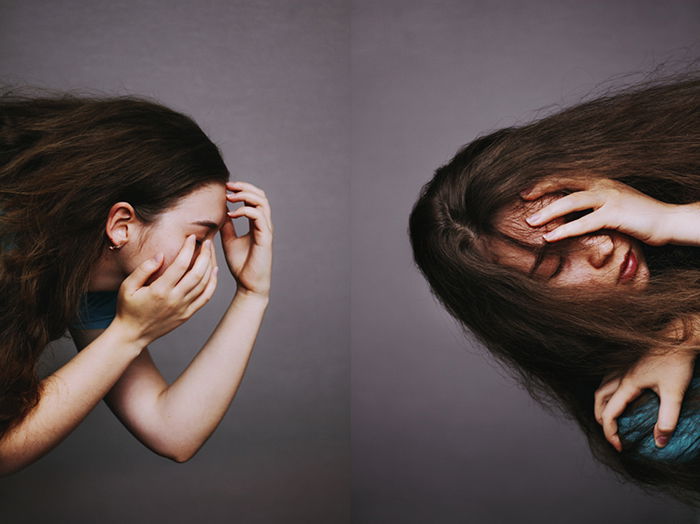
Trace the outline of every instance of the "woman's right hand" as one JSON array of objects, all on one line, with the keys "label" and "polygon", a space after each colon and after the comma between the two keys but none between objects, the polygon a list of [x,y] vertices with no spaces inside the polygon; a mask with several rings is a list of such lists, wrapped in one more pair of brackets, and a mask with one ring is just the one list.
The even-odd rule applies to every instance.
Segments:
[{"label": "woman's right hand", "polygon": [[216,288],[218,268],[213,244],[211,240],[206,240],[192,268],[188,271],[195,248],[195,235],[190,235],[185,241],[175,259],[161,275],[149,285],[144,285],[163,263],[162,254],[141,264],[123,281],[119,289],[115,321],[123,326],[144,346],[174,329],[186,321],[198,310],[209,301]]}]

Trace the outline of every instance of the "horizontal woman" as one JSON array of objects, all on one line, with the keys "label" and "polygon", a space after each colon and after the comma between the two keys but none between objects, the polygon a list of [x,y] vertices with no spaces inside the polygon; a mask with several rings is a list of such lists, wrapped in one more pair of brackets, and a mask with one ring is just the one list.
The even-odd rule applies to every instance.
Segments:
[{"label": "horizontal woman", "polygon": [[[228,182],[229,174],[218,149],[192,119],[150,100],[137,97],[82,97],[70,94],[31,96],[9,90],[0,95],[0,287],[0,453],[0,475],[14,473],[41,457],[70,433],[103,397],[113,412],[137,439],[156,453],[181,463],[192,457],[212,433],[224,415],[240,383],[269,300],[273,228],[266,193],[248,182]],[[188,367],[171,385],[166,382],[152,361],[147,345],[184,323],[212,297],[218,280],[213,238],[219,231],[227,265],[238,286],[220,322]],[[45,344],[64,335],[68,327],[80,353],[44,380],[37,377],[36,366]],[[237,236],[232,218],[247,217],[251,228],[246,235]],[[226,202],[245,203],[230,213]]]},{"label": "horizontal woman", "polygon": [[700,503],[700,369],[694,365],[700,344],[700,71],[621,89],[523,126],[501,129],[465,145],[423,188],[410,216],[409,230],[415,260],[439,301],[505,365],[511,369],[535,398],[576,421],[586,435],[595,457],[643,487],[667,492],[688,503]]}]

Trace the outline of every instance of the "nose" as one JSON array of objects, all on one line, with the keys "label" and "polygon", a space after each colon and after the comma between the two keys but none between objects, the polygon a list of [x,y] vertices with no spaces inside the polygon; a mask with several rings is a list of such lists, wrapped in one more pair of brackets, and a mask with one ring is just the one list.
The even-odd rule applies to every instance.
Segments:
[{"label": "nose", "polygon": [[585,247],[585,255],[592,266],[596,268],[600,268],[605,266],[609,260],[614,250],[614,243],[610,235],[604,234],[599,234],[586,237],[582,237],[581,241]]}]

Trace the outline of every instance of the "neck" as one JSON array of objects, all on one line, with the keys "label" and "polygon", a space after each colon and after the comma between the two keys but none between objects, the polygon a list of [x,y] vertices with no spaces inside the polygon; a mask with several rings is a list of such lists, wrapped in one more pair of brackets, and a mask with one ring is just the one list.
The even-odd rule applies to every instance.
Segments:
[{"label": "neck", "polygon": [[94,266],[88,287],[88,291],[114,291],[118,289],[125,277],[119,264],[116,254],[110,251],[106,251],[98,260]]}]

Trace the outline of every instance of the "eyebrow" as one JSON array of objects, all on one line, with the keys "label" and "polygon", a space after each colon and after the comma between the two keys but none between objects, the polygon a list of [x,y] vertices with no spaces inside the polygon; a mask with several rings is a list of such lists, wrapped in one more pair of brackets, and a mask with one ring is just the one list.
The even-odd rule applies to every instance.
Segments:
[{"label": "eyebrow", "polygon": [[527,274],[530,278],[542,263],[547,253],[547,250],[552,248],[552,246],[546,243],[538,246],[534,246],[518,239],[512,237],[499,231],[497,231],[494,235],[509,243],[519,247],[535,254],[535,259],[533,265],[528,272]]},{"label": "eyebrow", "polygon": [[211,230],[218,230],[220,227],[220,225],[208,220],[200,220],[192,222],[192,224],[197,225],[205,226]]}]

